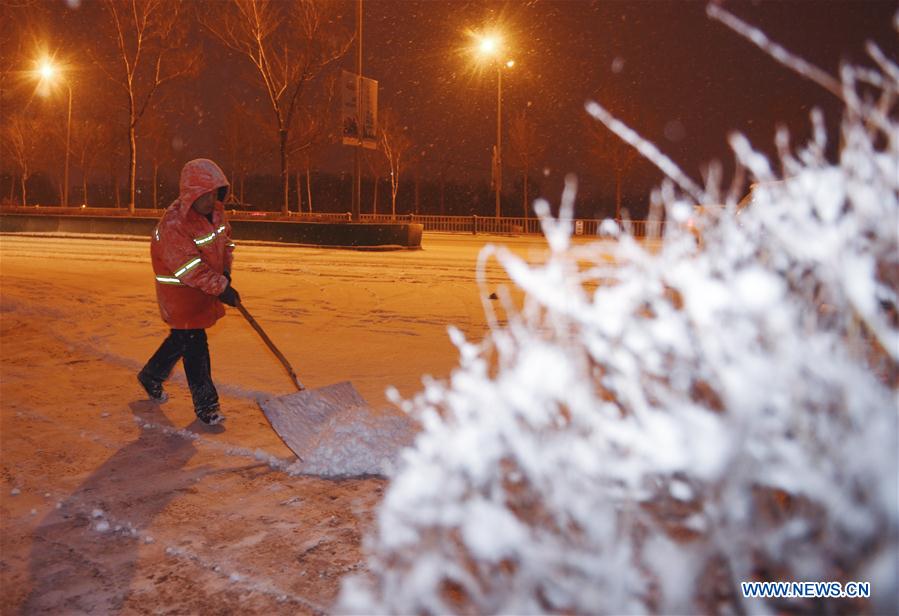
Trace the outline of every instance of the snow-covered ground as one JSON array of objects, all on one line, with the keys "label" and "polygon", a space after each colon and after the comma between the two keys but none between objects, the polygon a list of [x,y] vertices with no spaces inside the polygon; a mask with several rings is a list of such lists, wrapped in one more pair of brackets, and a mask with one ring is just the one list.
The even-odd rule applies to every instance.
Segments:
[{"label": "snow-covered ground", "polygon": [[[0,237],[0,375],[2,555],[0,603],[3,613],[48,609],[55,612],[168,611],[209,612],[235,610],[293,613],[328,609],[336,595],[340,576],[363,565],[359,546],[385,483],[381,478],[330,479],[288,472],[295,459],[269,427],[255,404],[258,396],[291,394],[294,387],[279,364],[235,309],[209,331],[214,376],[228,420],[222,431],[196,424],[180,365],[168,387],[172,399],[160,408],[145,402],[133,376],[167,333],[157,311],[146,240],[6,235]],[[241,244],[235,256],[234,283],[249,310],[284,353],[308,388],[349,379],[371,404],[375,418],[392,414],[384,390],[393,386],[406,398],[420,390],[422,375],[447,376],[459,357],[446,332],[450,323],[477,340],[487,329],[475,272],[478,253],[487,241],[497,241],[533,264],[547,257],[543,238],[499,238],[426,234],[421,251],[368,252]],[[486,267],[488,292],[508,279],[494,262]],[[339,457],[325,470],[340,473]]]},{"label": "snow-covered ground", "polygon": [[[445,330],[449,323],[476,337],[485,328],[483,309],[474,277],[478,250],[493,239],[532,261],[546,258],[544,239],[426,234],[422,250],[380,252],[321,249],[242,243],[236,253],[234,284],[240,291],[245,305],[287,357],[304,383],[312,388],[348,378],[368,400],[381,404],[385,387],[393,385],[406,395],[418,389],[422,373],[445,374],[457,358]],[[158,316],[146,242],[95,238],[3,236],[2,242],[3,301],[17,312],[43,309],[52,332],[129,367],[139,367],[159,344],[167,331]],[[278,395],[295,391],[281,367],[235,310],[229,310],[227,316],[208,332],[216,380],[226,394],[251,397],[260,392]],[[495,262],[488,267],[488,282],[494,285],[508,278]]]}]

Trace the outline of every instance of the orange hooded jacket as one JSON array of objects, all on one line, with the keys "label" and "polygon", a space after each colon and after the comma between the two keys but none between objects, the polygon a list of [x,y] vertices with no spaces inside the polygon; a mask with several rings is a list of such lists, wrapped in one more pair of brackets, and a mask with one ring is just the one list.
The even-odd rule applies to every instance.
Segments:
[{"label": "orange hooded jacket", "polygon": [[156,280],[156,292],[162,318],[172,329],[198,329],[210,327],[224,314],[224,307],[217,297],[230,284],[223,272],[231,269],[234,245],[231,240],[231,228],[225,218],[221,198],[216,201],[211,222],[192,208],[194,201],[203,194],[229,185],[223,172],[212,160],[196,159],[186,163],[182,170],[179,185],[179,196],[167,209],[157,225],[151,239],[151,257]]}]

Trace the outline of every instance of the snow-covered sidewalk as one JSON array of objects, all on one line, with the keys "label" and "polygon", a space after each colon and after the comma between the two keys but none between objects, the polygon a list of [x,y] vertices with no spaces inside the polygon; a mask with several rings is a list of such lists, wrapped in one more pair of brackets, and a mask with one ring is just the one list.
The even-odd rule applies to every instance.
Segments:
[{"label": "snow-covered sidewalk", "polygon": [[[233,609],[261,613],[326,611],[337,594],[340,576],[361,566],[360,542],[384,487],[384,478],[331,479],[288,472],[295,459],[268,426],[255,403],[257,396],[291,394],[291,383],[256,335],[234,310],[209,331],[214,375],[228,419],[222,431],[195,423],[181,367],[167,386],[173,398],[160,408],[143,401],[133,375],[166,334],[157,313],[147,245],[142,241],[0,236],[0,299],[2,462],[2,563],[0,577],[3,611],[106,612],[118,610],[149,612],[176,610],[204,613]],[[420,252],[373,253],[286,247],[245,246],[238,249],[233,281],[250,309],[310,388],[350,379],[377,411],[390,412],[383,391],[393,385],[406,397],[419,389],[422,375],[446,376],[458,360],[445,328],[452,323],[476,339],[486,328],[474,273],[478,251],[488,237],[427,237]],[[541,238],[500,240],[529,261],[545,257]],[[505,279],[501,269],[490,266],[487,283],[494,285]]]}]

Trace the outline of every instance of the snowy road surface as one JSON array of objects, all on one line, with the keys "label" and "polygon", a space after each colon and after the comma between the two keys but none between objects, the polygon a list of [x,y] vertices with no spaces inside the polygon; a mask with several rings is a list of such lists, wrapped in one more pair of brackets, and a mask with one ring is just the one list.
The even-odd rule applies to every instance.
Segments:
[{"label": "snowy road surface", "polygon": [[[196,424],[180,365],[167,387],[173,399],[160,408],[145,402],[133,376],[167,333],[157,313],[147,241],[3,235],[0,239],[0,404],[2,435],[0,598],[3,612],[192,612],[304,613],[327,610],[338,589],[340,576],[361,566],[360,542],[384,487],[383,478],[329,479],[285,472],[295,458],[270,429],[255,405],[255,396],[291,394],[293,387],[280,365],[234,309],[209,332],[214,375],[228,420],[222,430]],[[234,282],[246,305],[291,362],[308,388],[350,379],[377,412],[386,412],[385,388],[395,385],[405,397],[419,390],[422,374],[446,377],[458,359],[445,331],[449,323],[479,339],[485,324],[475,273],[478,250],[492,238],[530,261],[543,260],[543,240],[426,234],[421,251],[362,252],[280,246],[240,245],[235,255]],[[487,268],[490,291],[507,278],[494,262]]]}]

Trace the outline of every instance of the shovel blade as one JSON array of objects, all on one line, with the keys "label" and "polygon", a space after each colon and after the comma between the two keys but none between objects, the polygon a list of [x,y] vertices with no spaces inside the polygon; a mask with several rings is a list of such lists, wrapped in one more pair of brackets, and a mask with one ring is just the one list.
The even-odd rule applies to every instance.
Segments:
[{"label": "shovel blade", "polygon": [[334,414],[348,408],[367,406],[367,402],[348,380],[313,390],[307,390],[258,402],[269,423],[285,444],[303,461],[310,451],[316,436]]}]

